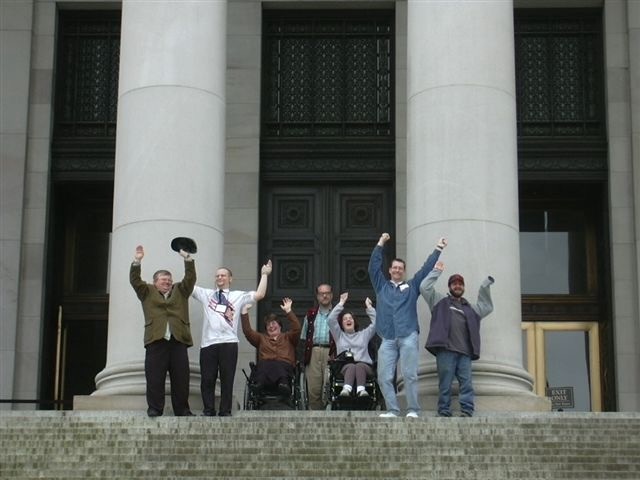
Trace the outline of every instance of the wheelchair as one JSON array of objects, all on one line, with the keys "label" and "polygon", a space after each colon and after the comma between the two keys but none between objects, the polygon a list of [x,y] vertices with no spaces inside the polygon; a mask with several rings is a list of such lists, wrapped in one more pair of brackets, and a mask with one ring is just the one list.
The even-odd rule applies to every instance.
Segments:
[{"label": "wheelchair", "polygon": [[365,386],[368,396],[357,396],[355,385],[352,394],[346,397],[340,396],[344,383],[344,379],[340,371],[345,364],[344,360],[336,359],[331,359],[328,364],[328,380],[326,383],[326,398],[331,410],[385,410],[384,400],[379,387],[376,374],[375,363],[373,366],[374,373],[366,379]]},{"label": "wheelchair", "polygon": [[304,370],[301,366],[300,362],[297,362],[294,372],[294,376],[289,378],[289,387],[291,395],[285,398],[278,391],[276,385],[268,386],[259,391],[253,381],[254,372],[256,368],[256,362],[250,362],[250,375],[243,369],[246,380],[244,392],[244,410],[306,410],[308,404],[304,374]]}]

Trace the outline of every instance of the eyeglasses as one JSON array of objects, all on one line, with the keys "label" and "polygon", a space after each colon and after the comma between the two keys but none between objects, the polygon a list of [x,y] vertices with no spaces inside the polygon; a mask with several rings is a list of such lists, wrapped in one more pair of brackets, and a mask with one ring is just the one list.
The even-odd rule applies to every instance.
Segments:
[{"label": "eyeglasses", "polygon": [[328,292],[317,292],[318,295],[332,295],[332,292],[330,291]]}]

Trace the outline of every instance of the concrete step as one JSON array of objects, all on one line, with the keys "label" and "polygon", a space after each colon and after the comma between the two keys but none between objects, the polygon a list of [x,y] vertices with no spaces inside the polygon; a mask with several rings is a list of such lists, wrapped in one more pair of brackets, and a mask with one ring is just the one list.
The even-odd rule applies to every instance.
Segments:
[{"label": "concrete step", "polygon": [[203,417],[165,417],[150,419],[142,412],[0,412],[0,478],[24,479],[121,478],[227,478],[232,479],[283,478],[395,478],[500,480],[505,479],[629,479],[640,480],[640,413],[564,414],[482,414],[472,418],[438,418],[428,412],[418,419],[384,419],[371,412],[239,412],[231,418]]}]

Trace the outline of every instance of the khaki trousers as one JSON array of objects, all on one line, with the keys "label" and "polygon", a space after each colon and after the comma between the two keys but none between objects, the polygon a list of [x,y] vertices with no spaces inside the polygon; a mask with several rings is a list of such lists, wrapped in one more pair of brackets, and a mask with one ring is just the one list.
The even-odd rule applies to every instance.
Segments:
[{"label": "khaki trousers", "polygon": [[327,365],[329,357],[329,347],[313,347],[311,354],[310,361],[305,370],[305,376],[307,385],[309,405],[309,410],[322,410],[326,408],[326,405],[323,401],[323,390],[325,386],[326,379]]}]

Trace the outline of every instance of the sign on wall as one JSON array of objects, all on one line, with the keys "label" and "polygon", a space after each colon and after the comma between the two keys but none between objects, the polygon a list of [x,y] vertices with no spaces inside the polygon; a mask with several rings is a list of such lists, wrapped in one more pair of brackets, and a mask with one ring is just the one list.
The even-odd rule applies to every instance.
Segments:
[{"label": "sign on wall", "polygon": [[552,404],[552,409],[556,410],[560,409],[569,408],[575,408],[574,399],[574,391],[573,387],[551,387],[546,389],[546,396],[551,400]]}]

